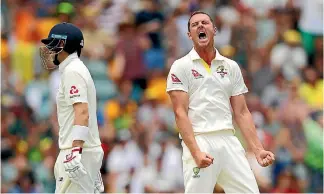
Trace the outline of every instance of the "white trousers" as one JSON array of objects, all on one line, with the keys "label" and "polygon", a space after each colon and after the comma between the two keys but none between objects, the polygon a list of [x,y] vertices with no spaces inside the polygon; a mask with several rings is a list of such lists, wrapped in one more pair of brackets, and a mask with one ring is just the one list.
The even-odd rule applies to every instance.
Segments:
[{"label": "white trousers", "polygon": [[[98,146],[93,148],[83,148],[81,161],[85,168],[87,175],[83,176],[77,184],[70,181],[65,192],[66,193],[99,193],[104,191],[104,187],[101,176],[100,170],[102,163],[104,153],[102,147]],[[65,171],[63,164],[63,162],[67,154],[71,152],[70,150],[61,150],[56,161],[54,168],[54,173],[56,181],[56,186],[55,193],[61,193],[63,187],[67,186],[66,182],[69,179]]]},{"label": "white trousers", "polygon": [[196,135],[195,138],[200,149],[214,157],[214,161],[209,167],[200,169],[196,167],[196,164],[189,150],[183,141],[182,143],[183,149],[183,154],[182,158],[183,162],[183,169],[184,177],[185,193],[213,193],[214,188],[216,183],[222,187],[226,193],[260,193],[253,173],[245,156],[245,151],[238,139],[234,134],[232,130],[223,130],[221,131]]}]

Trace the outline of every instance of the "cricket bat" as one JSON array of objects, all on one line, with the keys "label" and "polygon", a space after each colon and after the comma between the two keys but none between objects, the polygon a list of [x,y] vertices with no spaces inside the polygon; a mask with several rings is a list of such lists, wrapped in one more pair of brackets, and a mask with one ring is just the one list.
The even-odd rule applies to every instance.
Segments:
[{"label": "cricket bat", "polygon": [[61,190],[60,188],[60,193],[65,193],[70,185],[71,183],[71,181],[68,177],[66,180],[62,185]]}]

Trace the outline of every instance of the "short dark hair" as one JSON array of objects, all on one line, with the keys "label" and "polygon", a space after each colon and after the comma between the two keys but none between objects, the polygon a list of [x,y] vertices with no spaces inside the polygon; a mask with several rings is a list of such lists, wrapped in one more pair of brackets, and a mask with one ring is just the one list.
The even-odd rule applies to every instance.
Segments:
[{"label": "short dark hair", "polygon": [[190,21],[193,16],[199,14],[204,14],[208,16],[210,20],[213,24],[214,26],[214,22],[211,16],[207,13],[203,11],[194,11],[191,15],[188,21],[188,32],[190,32]]}]

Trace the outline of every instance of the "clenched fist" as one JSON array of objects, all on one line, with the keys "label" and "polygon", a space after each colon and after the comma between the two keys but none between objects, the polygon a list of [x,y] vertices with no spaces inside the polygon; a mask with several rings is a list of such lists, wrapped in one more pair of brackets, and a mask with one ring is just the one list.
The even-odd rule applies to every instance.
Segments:
[{"label": "clenched fist", "polygon": [[264,150],[260,150],[255,153],[256,158],[259,164],[263,167],[265,167],[271,165],[275,160],[275,156],[272,152]]},{"label": "clenched fist", "polygon": [[193,156],[195,161],[198,168],[205,168],[209,166],[213,163],[214,158],[210,155],[206,153],[202,152],[199,152],[197,153]]}]

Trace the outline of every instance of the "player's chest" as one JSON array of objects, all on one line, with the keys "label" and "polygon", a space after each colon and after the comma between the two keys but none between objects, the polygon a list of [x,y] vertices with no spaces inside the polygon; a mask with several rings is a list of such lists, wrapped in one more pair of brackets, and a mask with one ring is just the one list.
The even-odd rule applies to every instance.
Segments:
[{"label": "player's chest", "polygon": [[231,90],[232,86],[230,78],[230,74],[229,69],[227,64],[222,62],[212,63],[211,67],[206,65],[208,64],[202,64],[199,62],[194,62],[194,64],[191,69],[187,72],[189,76],[189,90],[191,93],[202,90],[207,91],[211,93],[214,91],[218,91],[225,92],[229,94]]}]

